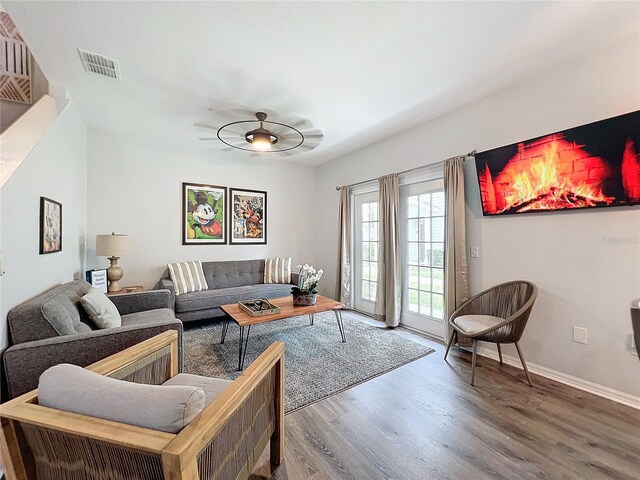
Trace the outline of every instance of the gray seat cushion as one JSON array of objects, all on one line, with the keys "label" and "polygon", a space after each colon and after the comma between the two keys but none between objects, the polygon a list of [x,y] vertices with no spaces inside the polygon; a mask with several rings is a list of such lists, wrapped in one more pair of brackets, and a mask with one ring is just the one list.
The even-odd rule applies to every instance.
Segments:
[{"label": "gray seat cushion", "polygon": [[60,410],[171,433],[177,433],[202,411],[205,405],[205,394],[202,388],[191,386],[172,386],[139,384],[107,377],[74,365],[61,364],[50,368],[41,375],[38,388],[38,403],[43,406]]},{"label": "gray seat cushion", "polygon": [[154,322],[167,321],[175,320],[175,316],[173,310],[169,308],[163,308],[161,309],[147,310],[145,311],[122,315],[122,326],[137,325],[141,325]]},{"label": "gray seat cushion", "polygon": [[288,284],[260,284],[254,285],[226,288],[196,292],[187,293],[176,297],[175,308],[177,313],[213,308],[226,304],[236,303],[240,301],[258,298],[274,298],[290,295],[292,286]]},{"label": "gray seat cushion", "polygon": [[203,390],[205,394],[205,406],[212,402],[217,397],[221,394],[223,390],[233,382],[230,380],[206,377],[191,374],[179,373],[162,384],[165,386],[190,386],[199,388]]}]

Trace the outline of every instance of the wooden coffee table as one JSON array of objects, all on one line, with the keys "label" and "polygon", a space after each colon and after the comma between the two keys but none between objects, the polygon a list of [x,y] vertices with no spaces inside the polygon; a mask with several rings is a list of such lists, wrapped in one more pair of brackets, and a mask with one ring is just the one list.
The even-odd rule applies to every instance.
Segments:
[{"label": "wooden coffee table", "polygon": [[243,368],[251,326],[290,318],[303,315],[308,315],[310,320],[310,324],[314,325],[314,314],[332,310],[335,314],[342,341],[346,341],[341,312],[345,305],[334,300],[318,295],[316,305],[310,306],[293,306],[293,300],[292,296],[270,299],[270,302],[280,307],[281,313],[254,317],[248,314],[239,307],[237,303],[224,305],[220,306],[227,315],[223,327],[220,344],[224,343],[230,321],[232,321],[239,325],[240,329],[238,370],[242,370]]}]

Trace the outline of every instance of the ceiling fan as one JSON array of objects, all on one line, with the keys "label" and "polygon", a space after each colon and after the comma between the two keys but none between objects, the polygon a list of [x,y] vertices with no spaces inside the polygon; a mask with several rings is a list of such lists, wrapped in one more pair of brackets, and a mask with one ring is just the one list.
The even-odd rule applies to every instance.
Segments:
[{"label": "ceiling fan", "polygon": [[310,121],[299,117],[281,118],[275,114],[271,114],[272,119],[274,117],[283,121],[275,121],[268,118],[269,114],[263,111],[253,113],[245,109],[230,109],[232,110],[214,112],[220,126],[197,123],[193,125],[197,128],[217,131],[215,137],[200,137],[201,141],[218,143],[223,145],[223,150],[229,151],[235,149],[251,152],[257,155],[271,153],[281,156],[287,156],[312,150],[319,145],[323,138],[323,132],[317,129],[313,129]]}]

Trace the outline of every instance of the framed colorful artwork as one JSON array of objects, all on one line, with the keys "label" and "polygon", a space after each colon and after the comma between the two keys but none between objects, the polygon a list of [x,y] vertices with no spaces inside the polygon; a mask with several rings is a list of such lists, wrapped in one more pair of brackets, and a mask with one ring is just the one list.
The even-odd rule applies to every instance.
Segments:
[{"label": "framed colorful artwork", "polygon": [[62,204],[46,197],[40,197],[40,243],[39,254],[48,254],[62,251]]},{"label": "framed colorful artwork", "polygon": [[623,115],[516,143],[477,154],[475,158],[483,212],[487,216],[592,208],[640,205],[640,110]]},{"label": "framed colorful artwork", "polygon": [[230,244],[267,244],[267,192],[263,191],[230,188],[229,214],[230,224],[229,230]]},{"label": "framed colorful artwork", "polygon": [[226,200],[227,188],[213,185],[190,183],[183,183],[183,226],[182,241],[183,245],[214,244],[227,244],[226,229]]}]

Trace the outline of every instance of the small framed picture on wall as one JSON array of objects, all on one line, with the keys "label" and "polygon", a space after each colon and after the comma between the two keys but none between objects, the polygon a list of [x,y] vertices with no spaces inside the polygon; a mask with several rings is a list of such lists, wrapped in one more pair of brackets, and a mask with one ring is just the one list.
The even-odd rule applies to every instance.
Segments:
[{"label": "small framed picture on wall", "polygon": [[40,197],[40,237],[39,254],[48,254],[62,251],[62,204],[47,197]]},{"label": "small framed picture on wall", "polygon": [[230,209],[229,216],[230,234],[229,232],[230,244],[267,244],[267,192],[263,191],[230,188],[230,198],[229,205]]},{"label": "small framed picture on wall", "polygon": [[183,224],[182,241],[183,245],[212,244],[227,244],[226,229],[226,200],[227,188],[213,185],[189,183],[183,183],[183,195],[182,216]]}]

